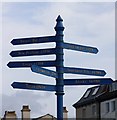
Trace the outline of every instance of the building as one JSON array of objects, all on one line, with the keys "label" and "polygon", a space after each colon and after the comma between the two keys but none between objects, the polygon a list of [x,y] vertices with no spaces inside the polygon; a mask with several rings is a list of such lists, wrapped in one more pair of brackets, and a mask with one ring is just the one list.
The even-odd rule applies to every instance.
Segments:
[{"label": "building", "polygon": [[110,85],[109,86],[108,93],[104,94],[103,96],[99,96],[98,100],[100,103],[101,109],[100,110],[101,114],[100,112],[101,116],[101,118],[113,118],[111,119],[115,118],[113,119],[117,120],[117,81],[114,82]]},{"label": "building", "polygon": [[75,106],[76,112],[76,120],[80,120],[84,118],[88,118],[93,119],[91,118],[95,119],[94,118],[99,120],[103,119],[107,119],[108,118],[113,120],[117,120],[117,81],[114,82],[110,85],[104,85],[92,87],[87,89],[86,91],[80,100],[73,105],[74,108]]},{"label": "building", "polygon": [[[22,115],[21,119],[24,120],[30,120],[30,111],[32,110],[30,110],[28,105],[24,105],[22,108],[21,113],[21,117]],[[3,116],[2,120],[17,120],[18,119],[16,114],[15,111],[5,111],[4,118]]]},{"label": "building", "polygon": [[[36,118],[30,118],[30,111],[32,110],[30,110],[28,105],[23,105],[21,112],[21,120],[46,120],[44,119],[53,120],[57,120],[57,118],[49,114],[44,115]],[[3,116],[2,120],[18,120],[17,116],[15,112],[16,111],[5,111],[4,118]],[[64,120],[67,120],[68,118],[68,110],[67,112],[66,107],[63,107],[63,114]]]},{"label": "building", "polygon": [[[47,115],[44,115],[40,117],[32,119],[33,120],[47,120],[45,119],[50,120],[57,120],[57,118],[49,114],[45,114]],[[66,108],[67,107],[63,107],[63,116],[64,120],[68,120],[68,112]]]},{"label": "building", "polygon": [[16,120],[17,118],[15,111],[5,111],[4,117],[3,120],[8,120],[6,119],[11,120]]},{"label": "building", "polygon": [[40,117],[32,119],[33,120],[47,120],[45,119],[50,120],[56,120],[58,119],[53,116],[49,114],[45,114],[47,115],[44,115]]}]

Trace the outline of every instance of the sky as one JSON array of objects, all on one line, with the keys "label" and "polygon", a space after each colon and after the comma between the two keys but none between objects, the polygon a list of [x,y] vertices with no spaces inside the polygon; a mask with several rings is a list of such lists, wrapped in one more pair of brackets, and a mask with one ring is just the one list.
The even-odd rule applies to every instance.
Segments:
[{"label": "sky", "polygon": [[[48,113],[56,116],[56,97],[54,92],[35,91],[14,89],[11,87],[11,83],[16,82],[28,82],[44,84],[55,84],[55,79],[50,77],[34,73],[30,69],[24,68],[19,68],[13,69],[7,67],[7,63],[10,61],[29,60],[51,60],[55,59],[55,55],[46,56],[24,57],[17,58],[13,58],[8,54],[14,50],[20,50],[42,48],[50,48],[55,46],[55,44],[51,43],[40,44],[28,45],[14,46],[10,43],[13,38],[22,38],[42,36],[50,36],[56,34],[54,28],[56,24],[56,19],[59,14],[63,19],[63,24],[65,28],[64,33],[64,41],[66,42],[97,47],[99,51],[98,54],[93,54],[70,50],[64,50],[64,66],[86,68],[90,68],[102,70],[105,70],[107,74],[103,77],[109,77],[115,80],[115,18],[115,5],[114,1],[110,2],[77,2],[29,2],[12,2],[8,1],[2,3],[2,8],[1,12],[2,18],[0,21],[2,21],[2,29],[0,29],[2,36],[1,49],[2,58],[0,64],[2,66],[1,70],[2,75],[2,79],[0,87],[1,88],[0,95],[2,99],[2,108],[0,116],[3,116],[6,110],[15,110],[19,117],[21,117],[20,112],[22,105],[29,105],[31,110],[31,117],[38,117]],[[67,108],[69,117],[75,117],[75,110],[72,105],[80,99],[88,87],[92,87],[89,85],[87,86],[73,86],[65,87],[64,104]],[[65,74],[63,78],[95,78],[94,76],[78,75],[69,74]],[[55,68],[49,68],[55,71]]]}]

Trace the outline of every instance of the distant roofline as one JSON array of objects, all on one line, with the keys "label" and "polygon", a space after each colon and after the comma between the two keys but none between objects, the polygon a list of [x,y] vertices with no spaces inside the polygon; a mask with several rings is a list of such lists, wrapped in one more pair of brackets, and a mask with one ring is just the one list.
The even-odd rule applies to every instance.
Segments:
[{"label": "distant roofline", "polygon": [[40,119],[46,116],[47,115],[51,116],[51,117],[56,119],[57,118],[52,115],[48,113],[49,114],[46,114],[36,118],[31,119],[34,120]]}]

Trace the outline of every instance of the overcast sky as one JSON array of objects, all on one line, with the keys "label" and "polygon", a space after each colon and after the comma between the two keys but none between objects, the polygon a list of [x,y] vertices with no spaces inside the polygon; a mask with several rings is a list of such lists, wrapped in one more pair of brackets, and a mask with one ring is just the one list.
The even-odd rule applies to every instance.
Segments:
[{"label": "overcast sky", "polygon": [[[13,38],[30,37],[44,36],[51,35],[55,35],[55,31],[54,28],[56,24],[56,19],[59,14],[64,19],[63,23],[65,28],[64,33],[64,41],[72,43],[92,46],[97,47],[99,51],[98,54],[92,54],[80,52],[69,50],[64,50],[64,66],[68,66],[88,68],[98,69],[103,70],[107,73],[105,77],[111,77],[114,81],[115,77],[115,3],[113,2],[64,2],[60,3],[54,2],[19,2],[21,3],[15,2],[4,2],[2,5],[2,63],[2,83],[0,86],[2,87],[2,91],[0,94],[2,94],[2,110],[0,116],[3,116],[5,110],[15,110],[20,118],[20,111],[23,104],[29,105],[31,110],[31,117],[38,117],[48,113],[56,116],[56,98],[55,93],[39,91],[18,90],[11,88],[11,83],[15,81],[20,82],[18,81],[46,84],[55,84],[55,79],[53,78],[38,74],[32,73],[30,69],[12,69],[7,67],[7,62],[14,60],[14,61],[21,60],[48,60],[55,59],[55,56],[51,55],[51,56],[41,56],[29,57],[13,58],[8,54],[13,50],[18,50],[34,48],[50,48],[55,46],[55,44],[41,44],[29,45],[13,46],[10,42]],[[75,87],[68,86],[70,87],[65,87],[64,104],[67,108],[69,112],[69,117],[75,117],[75,109],[71,106],[79,100],[89,86],[73,86]],[[68,74],[70,75],[64,75],[64,78],[91,78],[94,76],[78,75],[74,75]]]}]

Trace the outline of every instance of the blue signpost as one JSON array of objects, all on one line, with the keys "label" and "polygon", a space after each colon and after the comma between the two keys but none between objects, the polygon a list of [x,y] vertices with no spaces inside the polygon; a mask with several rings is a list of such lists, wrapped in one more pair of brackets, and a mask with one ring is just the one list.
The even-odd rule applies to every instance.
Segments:
[{"label": "blue signpost", "polygon": [[6,65],[10,68],[22,68],[31,67],[33,65],[37,65],[43,67],[52,67],[56,66],[56,61],[19,61],[15,62],[17,61],[12,62],[14,61],[10,62]]},{"label": "blue signpost", "polygon": [[87,79],[64,79],[64,85],[103,85],[110,84],[114,81],[110,78],[89,78]]},{"label": "blue signpost", "polygon": [[56,86],[54,85],[52,85],[40,84],[32,83],[19,82],[15,82],[10,85],[14,88],[23,89],[32,90],[36,90],[49,91],[56,91]]},{"label": "blue signpost", "polygon": [[41,55],[45,55],[56,54],[57,49],[53,48],[49,48],[51,49],[40,49],[26,50],[13,51],[9,54],[13,57],[17,57],[28,56]]},{"label": "blue signpost", "polygon": [[32,65],[31,69],[32,71],[33,72],[41,74],[52,77],[57,78],[58,78],[58,76],[56,72],[54,71],[43,68],[36,65]]},{"label": "blue signpost", "polygon": [[73,50],[84,52],[92,53],[97,54],[98,53],[98,49],[94,47],[86,46],[73,44],[68,43],[64,43],[62,44],[63,48]]},{"label": "blue signpost", "polygon": [[[56,34],[57,35],[53,36],[35,37],[27,38],[14,39],[10,42],[14,45],[23,45],[39,43],[54,42],[56,43],[56,47],[54,48],[45,49],[41,49],[21,50],[13,51],[9,54],[13,57],[17,57],[41,55],[48,55],[55,54],[56,56],[56,60],[46,61],[13,61],[8,63],[7,66],[11,68],[24,68],[28,67],[31,68],[32,72],[38,73],[41,74],[48,76],[53,77],[56,79],[56,85],[46,85],[42,84],[28,83],[16,82],[12,83],[12,87],[15,88],[21,89],[36,90],[50,91],[54,91],[56,92],[57,100],[57,120],[63,120],[63,101],[64,89],[64,85],[90,85],[105,84],[109,84],[113,82],[111,78],[102,78],[74,79],[64,79],[63,75],[64,73],[79,74],[86,75],[101,76],[105,76],[106,74],[107,73],[103,70],[99,70],[82,68],[64,67],[64,61],[63,57],[64,53],[63,54],[63,49],[67,49],[79,51],[83,52],[96,54],[98,53],[98,49],[94,47],[79,45],[77,45],[69,43],[65,43],[63,40],[63,36],[64,36],[63,32],[64,30],[63,21],[59,14],[57,20],[57,23],[55,27]],[[56,67],[56,71],[49,70],[42,67]]]},{"label": "blue signpost", "polygon": [[57,21],[56,27],[55,25],[56,37],[57,41],[56,42],[56,47],[58,50],[58,52],[56,54],[56,63],[57,61],[56,71],[58,74],[58,78],[56,78],[56,84],[57,88],[56,92],[57,98],[57,120],[63,120],[63,102],[64,88],[63,73],[63,60],[64,62],[63,55],[63,46],[62,48],[63,38],[64,34],[63,33],[64,29],[62,21],[63,22],[62,18],[60,16],[59,15],[56,21]]},{"label": "blue signpost", "polygon": [[36,37],[26,38],[14,39],[10,42],[14,45],[23,45],[28,44],[41,43],[51,42],[55,42],[56,41],[56,37],[54,36],[48,36],[44,37]]},{"label": "blue signpost", "polygon": [[85,68],[76,68],[68,67],[64,67],[63,69],[64,73],[78,74],[87,75],[100,76],[105,76],[106,74],[107,73],[103,70],[87,69]]}]

